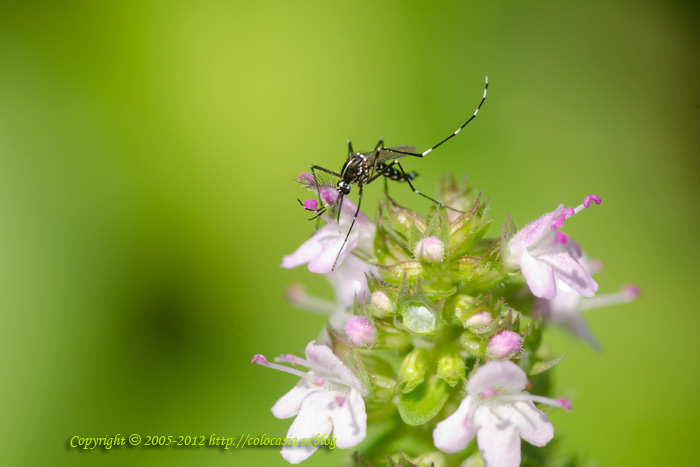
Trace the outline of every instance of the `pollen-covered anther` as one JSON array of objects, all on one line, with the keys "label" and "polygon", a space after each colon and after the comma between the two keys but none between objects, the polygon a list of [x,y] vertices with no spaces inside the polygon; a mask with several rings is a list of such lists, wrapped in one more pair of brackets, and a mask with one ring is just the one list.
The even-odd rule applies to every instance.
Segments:
[{"label": "pollen-covered anther", "polygon": [[280,361],[292,364],[294,366],[296,366],[296,362],[297,358],[295,355],[291,354],[286,354],[279,357],[278,361]]},{"label": "pollen-covered anther", "polygon": [[570,400],[566,398],[559,398],[555,400],[560,403],[564,409],[565,408],[567,411],[571,411],[572,405]]},{"label": "pollen-covered anther", "polygon": [[319,387],[322,387],[324,384],[325,386],[326,381],[324,378],[320,377],[316,377],[314,380],[314,384]]},{"label": "pollen-covered anther", "polygon": [[263,365],[267,363],[268,363],[268,361],[264,355],[260,354],[256,354],[252,357],[251,364],[259,364]]},{"label": "pollen-covered anther", "polygon": [[553,230],[557,230],[563,227],[564,222],[567,218],[573,216],[576,212],[573,207],[568,207],[563,209],[559,217],[553,221],[551,228]]},{"label": "pollen-covered anther", "polygon": [[434,236],[430,236],[418,241],[414,250],[415,257],[420,260],[430,263],[437,263],[442,262],[445,256],[445,245],[441,240]]},{"label": "pollen-covered anther", "polygon": [[488,388],[479,394],[482,399],[486,399],[494,396],[498,394],[498,391],[494,388]]},{"label": "pollen-covered anther", "polygon": [[599,196],[595,195],[587,195],[583,202],[584,207],[587,208],[590,206],[591,202],[595,202],[595,204],[600,205],[601,203],[601,199]]},{"label": "pollen-covered anther", "polygon": [[626,297],[631,299],[635,299],[641,296],[641,290],[638,286],[630,284],[622,286],[622,294]]}]

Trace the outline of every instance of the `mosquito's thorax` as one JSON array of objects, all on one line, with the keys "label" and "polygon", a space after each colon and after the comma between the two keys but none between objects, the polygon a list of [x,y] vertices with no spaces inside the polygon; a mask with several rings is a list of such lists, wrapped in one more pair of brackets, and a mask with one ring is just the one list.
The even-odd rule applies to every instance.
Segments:
[{"label": "mosquito's thorax", "polygon": [[373,153],[357,153],[352,155],[348,158],[343,166],[341,173],[341,178],[348,183],[358,185],[366,184],[371,180],[373,160]]}]

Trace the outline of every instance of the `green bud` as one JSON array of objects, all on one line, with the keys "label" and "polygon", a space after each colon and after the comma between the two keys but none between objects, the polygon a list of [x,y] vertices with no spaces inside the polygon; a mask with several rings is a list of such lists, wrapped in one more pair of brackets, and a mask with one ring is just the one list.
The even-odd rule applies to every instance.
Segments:
[{"label": "green bud", "polygon": [[475,300],[474,296],[461,294],[456,297],[452,303],[453,313],[456,320],[466,327],[465,321],[468,317],[473,309],[475,305]]},{"label": "green bud", "polygon": [[477,357],[483,357],[484,355],[482,342],[469,333],[465,332],[460,336],[459,343],[461,348],[466,351],[471,355]]},{"label": "green bud", "polygon": [[494,320],[490,312],[483,308],[479,308],[471,312],[463,323],[465,327],[475,334],[484,334],[490,330],[494,322]]},{"label": "green bud", "polygon": [[396,328],[392,323],[383,322],[379,321],[375,321],[379,347],[387,349],[398,350],[404,349],[411,345],[411,336],[404,331]]},{"label": "green bud", "polygon": [[416,348],[407,355],[403,361],[399,372],[398,385],[400,392],[407,393],[413,391],[416,387],[424,381],[428,368],[428,355],[426,349]]},{"label": "green bud", "polygon": [[457,384],[465,379],[466,371],[465,361],[456,350],[449,348],[446,348],[439,354],[438,359],[437,375],[452,387],[456,386]]},{"label": "green bud", "polygon": [[392,378],[376,374],[371,374],[370,376],[373,389],[373,401],[380,403],[385,402],[389,402],[393,398],[394,392],[397,382]]},{"label": "green bud", "polygon": [[372,313],[374,315],[381,318],[391,316],[394,311],[394,306],[393,302],[391,298],[388,294],[383,291],[378,289],[373,292],[371,297]]}]

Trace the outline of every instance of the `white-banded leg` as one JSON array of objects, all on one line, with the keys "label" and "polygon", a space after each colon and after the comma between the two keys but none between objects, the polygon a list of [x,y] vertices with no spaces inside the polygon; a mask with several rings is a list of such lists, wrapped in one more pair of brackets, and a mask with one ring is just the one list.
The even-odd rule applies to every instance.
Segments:
[{"label": "white-banded leg", "polygon": [[[351,223],[347,233],[335,259],[331,270],[335,270],[334,269],[337,263],[339,257],[347,241],[355,223],[357,217],[360,211],[361,204],[362,198],[362,193],[363,185],[359,183],[358,188],[358,199],[357,208],[355,212]],[[341,208],[342,206],[342,197],[341,199]]]},{"label": "white-banded leg", "polygon": [[395,150],[387,147],[386,151],[391,152],[398,154],[407,155],[418,157],[424,157],[435,149],[443,144],[460,133],[460,131],[476,117],[480,109],[485,101],[487,95],[488,85],[488,76],[486,76],[485,82],[486,82],[482,98],[478,106],[472,116],[466,121],[455,131],[450,135],[435,145],[421,153],[417,153]]},{"label": "white-banded leg", "polygon": [[446,205],[439,201],[432,198],[421,192],[416,189],[411,182],[411,179],[415,177],[410,177],[404,170],[400,163],[396,159],[395,161],[403,175],[403,180],[401,181],[406,181],[413,192],[420,195],[429,200],[441,206],[456,212],[460,213],[464,213],[464,211],[459,210]]}]

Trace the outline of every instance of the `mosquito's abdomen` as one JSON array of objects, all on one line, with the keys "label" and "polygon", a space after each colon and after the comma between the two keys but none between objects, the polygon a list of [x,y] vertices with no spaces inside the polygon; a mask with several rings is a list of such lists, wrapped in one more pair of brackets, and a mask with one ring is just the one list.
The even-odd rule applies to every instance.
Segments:
[{"label": "mosquito's abdomen", "polygon": [[383,171],[382,175],[392,180],[399,182],[405,182],[408,180],[413,180],[418,174],[414,172],[405,173],[400,170],[393,167],[385,167]]}]

